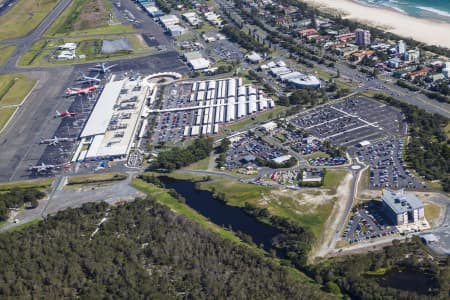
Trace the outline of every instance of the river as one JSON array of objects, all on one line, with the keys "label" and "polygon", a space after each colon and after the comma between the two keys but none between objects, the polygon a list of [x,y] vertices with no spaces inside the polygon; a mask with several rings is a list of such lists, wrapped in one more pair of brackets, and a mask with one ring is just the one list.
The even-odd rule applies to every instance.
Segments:
[{"label": "river", "polygon": [[175,189],[185,200],[187,205],[194,209],[214,223],[225,228],[231,227],[235,231],[240,231],[250,236],[256,245],[262,245],[267,252],[271,249],[271,240],[281,232],[277,229],[267,224],[266,224],[247,214],[241,208],[226,205],[221,201],[213,197],[211,192],[195,189],[195,183],[187,180],[178,180],[167,177],[159,177],[167,188]]}]

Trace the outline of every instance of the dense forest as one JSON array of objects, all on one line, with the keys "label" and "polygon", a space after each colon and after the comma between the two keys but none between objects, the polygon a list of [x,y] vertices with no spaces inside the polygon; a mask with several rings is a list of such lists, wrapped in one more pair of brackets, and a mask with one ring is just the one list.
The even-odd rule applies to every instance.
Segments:
[{"label": "dense forest", "polygon": [[406,160],[413,169],[428,180],[441,180],[444,191],[450,191],[450,142],[443,127],[448,126],[449,120],[436,114],[431,114],[414,106],[400,102],[394,98],[380,94],[376,94],[375,98],[386,102],[401,109],[405,115],[409,128],[409,132],[410,140],[406,149]]},{"label": "dense forest", "polygon": [[[401,300],[402,299],[449,299],[450,295],[450,257],[432,257],[425,249],[418,237],[414,237],[404,243],[395,240],[393,246],[386,247],[381,251],[364,254],[347,256],[326,261],[311,268],[311,274],[318,282],[323,284],[331,289],[338,288],[346,294],[350,295],[351,299],[364,300],[391,299]],[[383,268],[389,269],[394,266],[402,271],[413,270],[429,276],[431,282],[429,290],[424,294],[420,294],[410,291],[405,291],[388,287],[381,286],[374,277],[371,278],[367,277],[369,271],[375,272]]]},{"label": "dense forest", "polygon": [[27,203],[29,208],[34,208],[38,206],[38,201],[45,196],[45,193],[37,189],[31,188],[29,189],[13,189],[9,191],[0,194],[0,222],[4,221],[8,218],[10,209],[22,208]]},{"label": "dense forest", "polygon": [[[0,299],[59,299],[63,298],[98,299],[308,299],[330,299],[334,297],[320,290],[319,286],[297,278],[293,274],[267,258],[233,242],[226,240],[162,206],[150,199],[138,199],[132,203],[128,203],[112,208],[105,203],[85,205],[81,208],[64,211],[22,231],[0,235]],[[107,218],[101,225],[97,225],[103,218]],[[92,235],[98,226],[99,231]]]},{"label": "dense forest", "polygon": [[170,150],[159,152],[158,159],[153,162],[152,168],[156,170],[161,170],[169,172],[175,170],[193,163],[208,157],[210,153],[213,149],[213,138],[201,138],[199,139],[195,139],[192,144],[185,148],[171,148]]}]

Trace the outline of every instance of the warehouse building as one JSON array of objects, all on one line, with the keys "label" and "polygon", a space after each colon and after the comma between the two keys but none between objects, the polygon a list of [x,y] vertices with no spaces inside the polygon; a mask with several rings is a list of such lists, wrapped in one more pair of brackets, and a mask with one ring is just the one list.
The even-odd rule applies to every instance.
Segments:
[{"label": "warehouse building", "polygon": [[385,209],[385,213],[394,225],[401,225],[411,223],[415,223],[424,220],[424,206],[422,201],[413,194],[406,194],[403,189],[397,191],[385,189],[382,196],[383,205]]}]

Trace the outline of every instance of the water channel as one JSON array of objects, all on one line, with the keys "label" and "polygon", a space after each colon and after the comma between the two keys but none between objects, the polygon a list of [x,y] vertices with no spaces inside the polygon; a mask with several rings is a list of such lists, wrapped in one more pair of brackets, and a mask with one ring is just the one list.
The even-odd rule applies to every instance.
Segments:
[{"label": "water channel", "polygon": [[250,236],[256,245],[263,245],[263,248],[267,251],[271,249],[271,240],[281,232],[279,230],[267,224],[261,222],[254,217],[247,214],[240,208],[226,205],[221,201],[213,197],[212,193],[208,191],[204,191],[195,189],[195,183],[190,181],[173,179],[168,177],[159,177],[167,188],[175,189],[185,200],[187,205],[194,209],[214,223],[225,228],[231,227],[233,231],[240,231]]}]

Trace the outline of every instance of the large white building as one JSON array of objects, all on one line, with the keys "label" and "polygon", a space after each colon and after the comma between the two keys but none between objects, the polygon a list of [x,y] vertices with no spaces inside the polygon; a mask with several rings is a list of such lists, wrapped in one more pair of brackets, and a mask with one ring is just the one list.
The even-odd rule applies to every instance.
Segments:
[{"label": "large white building", "polygon": [[115,81],[111,81],[106,84],[80,135],[81,141],[72,161],[98,160],[101,159],[123,159],[127,156],[138,133],[139,124],[142,122],[143,108],[149,92],[149,87],[145,84],[141,84],[140,79],[136,80],[127,79]]},{"label": "large white building", "polygon": [[396,48],[397,54],[404,55],[406,53],[407,49],[407,45],[403,40],[399,40],[396,46]]},{"label": "large white building", "polygon": [[405,54],[405,60],[412,63],[416,63],[420,61],[420,51],[416,49],[411,49],[413,50],[408,50]]},{"label": "large white building", "polygon": [[422,201],[413,194],[407,194],[402,190],[393,191],[395,190],[384,189],[382,199],[386,214],[391,221],[392,221],[394,225],[401,225],[411,223],[415,223],[424,220],[424,206]]}]

